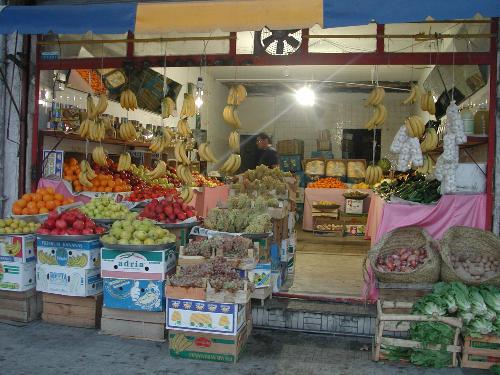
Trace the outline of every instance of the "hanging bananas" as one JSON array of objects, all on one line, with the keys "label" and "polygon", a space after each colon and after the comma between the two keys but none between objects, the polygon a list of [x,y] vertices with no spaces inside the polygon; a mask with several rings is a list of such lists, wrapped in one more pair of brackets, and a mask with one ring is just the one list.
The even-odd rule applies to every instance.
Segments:
[{"label": "hanging bananas", "polygon": [[382,87],[376,86],[371,92],[365,104],[365,107],[372,106],[376,106],[382,103],[383,100],[385,96],[385,91]]},{"label": "hanging bananas", "polygon": [[233,130],[230,134],[229,139],[229,147],[231,151],[235,153],[239,153],[240,151],[240,136],[238,132],[234,131]]},{"label": "hanging bananas", "polygon": [[120,96],[120,103],[121,107],[127,110],[131,110],[133,111],[138,108],[137,99],[136,95],[129,89],[123,90]]},{"label": "hanging bananas", "polygon": [[176,109],[176,105],[175,101],[171,98],[167,96],[167,97],[163,98],[162,102],[161,103],[161,113],[162,119],[164,119],[175,115]]},{"label": "hanging bananas", "polygon": [[187,154],[184,142],[180,141],[178,141],[175,146],[174,149],[174,155],[177,162],[177,163],[181,163],[187,165],[191,163],[187,155]]},{"label": "hanging bananas", "polygon": [[183,118],[192,117],[196,115],[196,107],[194,98],[192,94],[186,93],[185,93],[182,107],[181,112],[179,117],[182,119]]},{"label": "hanging bananas", "polygon": [[180,196],[181,200],[182,199],[184,203],[189,204],[192,200],[194,197],[194,190],[190,188],[185,188],[181,191]]},{"label": "hanging bananas", "polygon": [[150,178],[155,179],[159,178],[164,177],[166,173],[167,167],[166,163],[162,160],[160,160],[156,166],[152,171],[148,171],[147,174]]},{"label": "hanging bananas", "polygon": [[176,170],[176,174],[179,179],[183,182],[183,185],[187,186],[191,186],[193,182],[193,179],[192,174],[189,167],[185,165],[181,164],[178,164]]},{"label": "hanging bananas", "polygon": [[405,120],[405,124],[407,135],[410,137],[421,138],[423,135],[425,131],[425,124],[423,119],[419,116],[414,115],[416,116],[411,116]]},{"label": "hanging bananas", "polygon": [[217,163],[218,161],[210,148],[209,143],[203,143],[199,145],[198,150],[199,155],[202,160],[213,163]]},{"label": "hanging bananas", "polygon": [[422,153],[424,153],[432,151],[436,149],[437,148],[439,139],[436,130],[433,128],[428,128],[426,132],[425,133],[425,137],[423,141],[421,142],[420,146]]},{"label": "hanging bananas", "polygon": [[223,117],[224,121],[230,125],[235,129],[240,129],[241,127],[241,122],[240,120],[235,106],[227,105],[225,107],[223,111]]},{"label": "hanging bananas", "polygon": [[92,152],[92,158],[94,162],[100,166],[106,166],[107,164],[107,158],[103,147],[102,146],[98,146],[94,148]]},{"label": "hanging bananas", "polygon": [[386,107],[382,104],[375,105],[375,109],[372,116],[365,125],[364,124],[365,129],[372,130],[380,125],[382,125],[385,121],[387,117],[387,111]]},{"label": "hanging bananas", "polygon": [[219,171],[227,175],[232,175],[236,173],[239,169],[241,165],[241,159],[240,155],[236,154],[231,154],[221,167]]},{"label": "hanging bananas", "polygon": [[121,154],[120,155],[117,167],[117,171],[126,171],[130,170],[131,166],[131,157],[130,153],[126,152]]},{"label": "hanging bananas", "polygon": [[95,120],[96,121],[89,120],[89,128],[88,139],[97,142],[104,140],[106,132],[106,128],[104,123],[99,119]]},{"label": "hanging bananas", "polygon": [[86,160],[82,160],[80,163],[80,172],[78,178],[79,181],[81,185],[88,187],[92,187],[93,186],[92,182],[89,181],[93,179],[97,176],[97,175]]},{"label": "hanging bananas", "polygon": [[383,172],[381,166],[371,165],[366,168],[365,177],[365,182],[370,185],[373,185],[379,182],[383,179]]},{"label": "hanging bananas", "polygon": [[237,106],[239,105],[245,100],[247,96],[247,92],[244,86],[240,84],[239,85],[233,86],[230,87],[228,96],[227,100],[227,104],[230,105]]},{"label": "hanging bananas", "polygon": [[188,137],[192,134],[192,130],[190,128],[188,124],[188,119],[186,118],[182,118],[178,121],[177,126],[177,131],[180,136],[184,137]]},{"label": "hanging bananas", "polygon": [[426,93],[421,96],[421,100],[420,104],[422,111],[426,111],[431,115],[435,115],[436,111],[436,109],[432,91],[427,91]]},{"label": "hanging bananas", "polygon": [[419,92],[418,86],[412,83],[411,86],[410,92],[408,96],[402,103],[404,105],[414,104],[418,100]]},{"label": "hanging bananas", "polygon": [[172,139],[172,135],[169,128],[162,128],[162,132],[161,136],[158,136],[153,139],[153,141],[149,147],[150,150],[156,153],[161,153],[167,148],[170,146]]},{"label": "hanging bananas", "polygon": [[136,130],[134,126],[131,122],[121,123],[119,130],[119,135],[122,140],[127,141],[132,141],[136,139],[137,138],[137,134]]},{"label": "hanging bananas", "polygon": [[80,137],[85,138],[85,139],[89,137],[90,133],[90,129],[93,124],[93,120],[91,120],[87,118],[88,119],[83,120],[80,125],[78,131]]},{"label": "hanging bananas", "polygon": [[427,155],[423,155],[423,164],[421,167],[417,168],[417,172],[424,174],[430,174],[434,172],[435,166],[434,162],[430,156],[426,154]]}]

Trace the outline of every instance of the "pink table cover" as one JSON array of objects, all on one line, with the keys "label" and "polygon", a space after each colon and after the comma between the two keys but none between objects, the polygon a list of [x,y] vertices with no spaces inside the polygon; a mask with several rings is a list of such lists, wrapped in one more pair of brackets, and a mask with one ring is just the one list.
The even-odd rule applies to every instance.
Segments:
[{"label": "pink table cover", "polygon": [[[414,205],[391,203],[384,202],[380,197],[374,197],[370,206],[367,230],[372,237],[372,245],[378,242],[384,234],[394,229],[407,226],[417,226],[425,228],[434,239],[439,240],[448,229],[454,226],[466,226],[486,230],[486,194],[475,194],[471,195],[443,195],[436,205]],[[370,300],[377,300],[378,294],[375,284],[375,277],[371,269],[367,267],[368,272],[361,296],[366,296]]]},{"label": "pink table cover", "polygon": [[[337,189],[315,188],[306,188],[304,198],[303,230],[308,231],[313,231],[312,208],[313,201],[319,201],[323,200],[336,202],[341,205],[341,209],[344,205],[345,201],[343,194],[347,189]],[[373,192],[370,190],[356,189],[368,193],[369,195],[364,201],[364,212],[368,212],[368,209],[370,205],[370,199]]]},{"label": "pink table cover", "polygon": [[227,201],[229,196],[229,186],[223,185],[224,186],[212,187],[205,187],[202,192],[196,192],[195,196],[195,200],[191,203],[196,209],[198,216],[206,217],[209,210],[216,207],[219,201],[223,203]]}]

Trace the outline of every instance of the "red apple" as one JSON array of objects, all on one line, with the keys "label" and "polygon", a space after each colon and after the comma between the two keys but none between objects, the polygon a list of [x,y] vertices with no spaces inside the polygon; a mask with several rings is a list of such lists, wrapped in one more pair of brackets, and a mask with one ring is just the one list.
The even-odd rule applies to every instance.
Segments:
[{"label": "red apple", "polygon": [[55,210],[51,211],[50,211],[48,215],[48,219],[53,219],[54,221],[57,220],[59,215],[58,214]]},{"label": "red apple", "polygon": [[89,235],[94,234],[94,233],[93,229],[87,228],[86,228],[82,230],[82,234],[85,235]]},{"label": "red apple", "polygon": [[75,220],[73,224],[73,228],[76,230],[80,231],[84,229],[85,228],[85,224],[84,221],[80,220]]},{"label": "red apple", "polygon": [[43,223],[43,227],[47,228],[48,229],[54,229],[55,227],[55,225],[56,219],[50,218]]},{"label": "red apple", "polygon": [[63,230],[67,228],[67,223],[66,221],[62,219],[58,219],[57,221],[56,219],[55,225],[57,229],[61,229]]},{"label": "red apple", "polygon": [[176,214],[177,218],[182,221],[186,219],[186,214],[182,212],[180,212]]},{"label": "red apple", "polygon": [[95,234],[101,234],[105,233],[106,229],[103,227],[96,227],[94,230]]},{"label": "red apple", "polygon": [[38,228],[37,233],[40,234],[44,235],[48,235],[52,232],[48,229],[44,228]]},{"label": "red apple", "polygon": [[58,229],[54,229],[52,230],[51,230],[50,234],[53,235],[59,235],[59,231]]},{"label": "red apple", "polygon": [[70,235],[79,235],[80,233],[80,231],[74,228],[71,228],[67,230],[67,233]]}]

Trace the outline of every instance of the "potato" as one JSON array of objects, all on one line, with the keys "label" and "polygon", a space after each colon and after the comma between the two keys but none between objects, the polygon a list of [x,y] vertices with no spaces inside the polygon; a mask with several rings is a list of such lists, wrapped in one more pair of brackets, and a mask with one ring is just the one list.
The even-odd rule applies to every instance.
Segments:
[{"label": "potato", "polygon": [[483,278],[488,279],[497,275],[498,273],[494,271],[490,270],[490,271],[485,272],[483,276]]},{"label": "potato", "polygon": [[469,268],[469,271],[472,276],[479,276],[483,275],[485,271],[484,272],[484,267],[480,266],[473,266]]}]

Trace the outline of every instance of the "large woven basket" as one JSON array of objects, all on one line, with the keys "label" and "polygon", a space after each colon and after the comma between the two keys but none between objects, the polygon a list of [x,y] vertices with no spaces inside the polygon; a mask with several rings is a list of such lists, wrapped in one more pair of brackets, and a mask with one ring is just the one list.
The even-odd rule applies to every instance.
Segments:
[{"label": "large woven basket", "polygon": [[[427,232],[424,228],[412,226],[395,229],[385,234],[381,239],[368,253],[368,257],[371,267],[379,282],[394,283],[434,283],[439,280],[440,270],[440,257],[437,251],[438,245]],[[382,272],[376,268],[376,260],[379,255],[389,255],[402,248],[418,249],[423,248],[428,252],[428,258],[424,263],[411,272]]]},{"label": "large woven basket", "polygon": [[500,286],[500,273],[488,279],[479,280],[463,279],[454,270],[450,259],[451,255],[463,255],[467,258],[481,255],[492,256],[500,260],[500,238],[494,234],[480,229],[460,226],[450,228],[446,231],[441,241],[441,256],[442,260],[441,275],[441,279],[446,282],[461,281],[468,285],[491,284],[489,285]]}]

